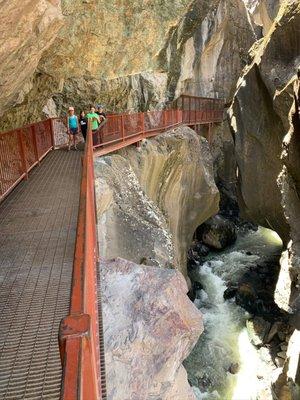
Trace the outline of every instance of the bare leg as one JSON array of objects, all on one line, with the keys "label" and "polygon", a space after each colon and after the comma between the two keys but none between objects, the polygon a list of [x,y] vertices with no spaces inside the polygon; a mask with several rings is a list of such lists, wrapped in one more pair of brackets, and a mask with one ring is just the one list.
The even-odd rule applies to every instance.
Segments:
[{"label": "bare leg", "polygon": [[68,143],[68,152],[70,150],[72,139],[71,134],[68,134],[69,138]]}]

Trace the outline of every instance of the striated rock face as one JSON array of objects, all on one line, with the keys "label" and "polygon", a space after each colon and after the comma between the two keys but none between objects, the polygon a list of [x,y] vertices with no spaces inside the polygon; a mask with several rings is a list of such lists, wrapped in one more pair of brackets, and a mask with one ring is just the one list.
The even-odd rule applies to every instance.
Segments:
[{"label": "striated rock face", "polygon": [[101,261],[101,274],[103,317],[105,322],[104,329],[107,387],[109,400],[150,400],[194,400],[195,397],[188,383],[186,372],[182,365],[182,361],[186,358],[203,330],[201,315],[186,295],[188,289],[182,276],[179,272],[146,266],[139,266],[120,258],[113,261]]},{"label": "striated rock face", "polygon": [[[18,124],[24,123],[27,119],[40,118],[45,104],[51,99],[55,100],[58,115],[63,102],[65,110],[67,103],[89,106],[89,102],[94,102],[103,90],[101,84],[107,79],[153,70],[155,63],[155,55],[163,45],[166,34],[170,28],[178,22],[185,12],[190,0],[178,0],[172,3],[165,1],[132,0],[124,2],[114,1],[48,0],[25,1],[21,14],[18,0],[12,0],[5,13],[10,20],[3,20],[1,39],[11,39],[3,47],[3,55],[7,58],[7,46],[15,45],[9,49],[9,59],[13,65],[18,64],[19,72],[32,80],[32,88],[27,99],[20,98],[13,89],[9,70],[5,70],[4,78],[7,82],[6,88],[13,105],[23,103],[18,112],[20,115]],[[64,22],[51,28],[51,20],[55,15],[55,8]],[[16,74],[14,81],[22,88],[24,80]],[[14,123],[12,114],[7,114],[6,126]],[[6,111],[6,107],[0,107],[0,116]],[[19,31],[24,32],[18,41]],[[20,62],[22,54],[26,62]],[[19,51],[22,47],[23,54]],[[28,64],[25,69],[23,64]]]},{"label": "striated rock face", "polygon": [[[26,98],[18,96],[12,85],[18,85],[19,89],[24,86],[24,81],[16,75],[13,84],[7,71],[4,76],[7,81],[7,95],[11,100],[0,107],[1,122],[0,128],[18,126],[46,115],[61,115],[69,104],[74,104],[78,109],[87,107],[92,101],[104,102],[110,109],[121,110],[144,110],[163,106],[167,102],[183,92],[188,92],[204,96],[216,96],[230,98],[241,69],[247,60],[247,51],[254,41],[255,37],[246,8],[242,0],[225,0],[201,1],[179,0],[172,2],[130,0],[125,3],[96,1],[66,0],[52,2],[41,0],[35,2],[37,10],[43,3],[60,13],[59,3],[64,19],[47,31],[44,36],[46,45],[42,46],[38,36],[34,42],[39,49],[38,56],[31,57],[32,63],[29,70],[23,68],[23,63],[18,63],[18,67],[30,81],[30,86],[26,86]],[[19,50],[15,48],[10,51],[11,63],[17,64]],[[11,35],[11,25],[4,24],[5,35]],[[33,25],[39,23],[39,15],[31,15]],[[7,112],[8,105],[20,105],[12,112]],[[22,48],[26,57],[29,51],[26,42]],[[11,2],[16,8],[17,0]],[[63,21],[62,29],[57,30]],[[20,16],[14,15],[17,21]]]},{"label": "striated rock face", "polygon": [[16,104],[22,103],[25,99],[26,94],[32,89],[33,84],[32,79],[35,72],[45,50],[51,45],[63,23],[61,9],[59,0],[23,0],[21,8],[18,0],[1,1],[3,11],[0,32],[0,85],[1,89],[0,102],[0,115]]},{"label": "striated rock face", "polygon": [[232,128],[235,136],[235,145],[239,174],[240,204],[246,218],[252,220],[261,225],[271,228],[280,234],[283,239],[288,240],[290,229],[284,215],[283,204],[281,204],[282,196],[277,181],[283,167],[281,156],[283,140],[290,128],[289,113],[294,103],[293,90],[293,82],[296,78],[296,74],[299,63],[299,55],[300,37],[298,32],[299,14],[299,2],[294,2],[282,9],[278,23],[263,41],[257,50],[253,61],[239,81],[233,104],[230,112]]},{"label": "striated rock face", "polygon": [[125,149],[116,154],[100,158],[95,160],[96,189],[99,231],[101,254],[108,258],[120,256],[138,263],[157,264],[167,266],[173,265],[186,275],[186,255],[196,228],[207,219],[218,212],[219,194],[213,180],[213,172],[212,161],[206,140],[196,135],[194,131],[186,127],[182,127],[152,139],[143,141],[139,150],[134,147]]},{"label": "striated rock face", "polygon": [[252,19],[254,28],[258,36],[258,38],[263,35],[266,35],[270,29],[278,13],[281,3],[283,3],[283,0],[244,0],[245,3],[249,11],[251,19]]},{"label": "striated rock face", "polygon": [[211,97],[219,96],[227,99],[231,97],[240,72],[247,60],[247,53],[255,39],[254,33],[248,18],[247,10],[243,2],[238,0],[215,0],[213,1],[194,1],[189,10],[176,28],[170,31],[168,40],[159,57],[159,61],[162,68],[168,70],[168,90],[171,95],[179,96],[183,92]]},{"label": "striated rock face", "polygon": [[[240,195],[240,205],[245,217],[259,224],[277,231],[288,246],[281,259],[281,269],[274,298],[281,308],[294,314],[289,321],[299,330],[300,295],[299,291],[300,273],[300,201],[300,168],[299,161],[300,157],[299,138],[300,129],[299,110],[299,85],[300,49],[300,1],[284,1],[281,6],[278,17],[267,35],[253,51],[253,62],[246,68],[243,76],[239,81],[233,104],[230,112],[231,124],[235,139],[236,158],[239,170],[238,182]],[[274,387],[278,399],[298,399],[300,385],[299,378],[298,351],[287,359],[282,373]]]}]

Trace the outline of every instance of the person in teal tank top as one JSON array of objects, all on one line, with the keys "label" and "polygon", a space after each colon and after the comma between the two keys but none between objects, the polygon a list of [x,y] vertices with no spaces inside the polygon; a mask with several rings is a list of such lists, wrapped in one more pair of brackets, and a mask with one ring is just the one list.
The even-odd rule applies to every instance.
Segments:
[{"label": "person in teal tank top", "polygon": [[68,111],[67,124],[67,130],[69,137],[68,150],[70,150],[72,142],[73,140],[74,149],[77,150],[76,142],[76,138],[78,134],[79,131],[79,127],[78,118],[75,114],[74,107],[69,107]]}]

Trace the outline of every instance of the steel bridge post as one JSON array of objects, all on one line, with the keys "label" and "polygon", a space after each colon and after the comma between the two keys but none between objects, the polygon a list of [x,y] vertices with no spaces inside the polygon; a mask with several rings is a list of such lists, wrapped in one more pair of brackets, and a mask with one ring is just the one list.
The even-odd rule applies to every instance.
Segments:
[{"label": "steel bridge post", "polygon": [[25,174],[25,180],[29,179],[28,178],[28,171],[27,164],[26,153],[24,143],[22,129],[18,130],[18,134],[20,150],[21,159],[22,161],[23,171]]}]

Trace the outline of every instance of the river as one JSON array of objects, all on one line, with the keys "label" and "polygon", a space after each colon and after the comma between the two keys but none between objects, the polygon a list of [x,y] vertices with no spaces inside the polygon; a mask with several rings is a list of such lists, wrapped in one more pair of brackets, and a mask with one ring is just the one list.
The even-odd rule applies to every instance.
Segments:
[{"label": "river", "polygon": [[[197,291],[196,305],[203,315],[205,329],[194,350],[185,362],[185,366],[188,372],[189,380],[193,387],[198,400],[202,399],[211,400],[219,399],[224,400],[255,400],[259,399],[266,400],[270,398],[270,384],[275,368],[263,360],[260,353],[250,342],[246,328],[246,321],[250,315],[232,301],[224,301],[223,296],[228,281],[237,282],[240,276],[252,266],[256,265],[258,260],[280,254],[282,247],[281,241],[277,234],[270,230],[260,227],[256,232],[252,231],[239,236],[235,244],[221,253],[212,253],[206,258],[206,262],[198,267],[193,273],[193,278],[200,282],[203,288]],[[235,364],[239,366],[237,374],[231,374],[228,369]]]}]

